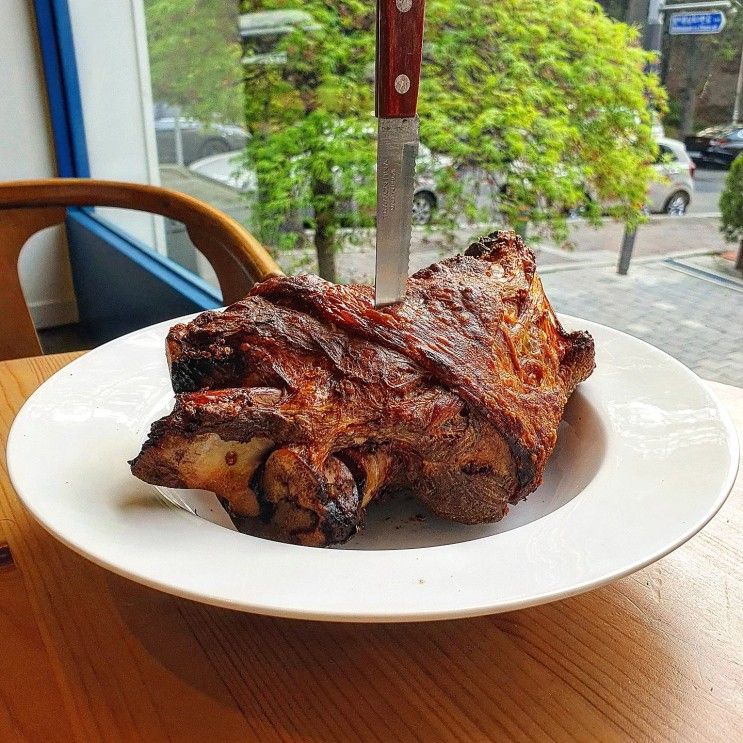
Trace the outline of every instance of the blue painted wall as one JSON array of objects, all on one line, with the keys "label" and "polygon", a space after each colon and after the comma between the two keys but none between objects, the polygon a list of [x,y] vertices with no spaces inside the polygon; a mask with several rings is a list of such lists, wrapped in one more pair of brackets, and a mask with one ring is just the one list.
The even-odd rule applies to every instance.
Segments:
[{"label": "blue painted wall", "polygon": [[89,177],[90,175],[74,45],[67,0],[33,0],[39,44],[46,83],[47,96],[57,161],[58,175],[62,177]]},{"label": "blue painted wall", "polygon": [[98,344],[148,325],[205,309],[218,307],[221,303],[205,283],[198,280],[176,265],[117,235],[107,227],[102,227],[97,219],[82,210],[70,210],[67,223],[72,271],[81,322],[92,342]]}]

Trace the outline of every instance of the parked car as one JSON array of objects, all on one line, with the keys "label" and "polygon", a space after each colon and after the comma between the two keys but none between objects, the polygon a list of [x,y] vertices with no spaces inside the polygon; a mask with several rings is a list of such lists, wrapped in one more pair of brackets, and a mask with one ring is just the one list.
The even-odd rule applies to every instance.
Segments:
[{"label": "parked car", "polygon": [[[648,213],[663,213],[673,216],[684,216],[691,202],[694,191],[694,178],[696,166],[687,153],[682,141],[660,136],[656,141],[659,147],[657,159],[654,165],[655,170],[662,176],[662,180],[654,181],[649,185],[646,207]],[[570,217],[580,216],[583,210],[579,208],[570,211]]]},{"label": "parked car", "polygon": [[[686,152],[683,142],[665,137],[660,137],[656,140],[659,146],[659,153],[655,168],[664,178],[660,181],[653,182],[649,187],[646,208],[650,212],[680,216],[685,214],[692,198],[694,189],[693,180],[696,167]],[[487,213],[491,213],[498,208],[498,201],[507,194],[507,179],[504,173],[487,173],[479,168],[469,168],[459,172],[458,176],[477,207]],[[513,172],[523,179],[528,179],[529,175],[528,170],[520,162],[512,163]],[[582,217],[586,211],[585,205],[579,205],[566,211],[566,215],[570,218]],[[588,203],[595,200],[595,195],[588,187],[585,198]],[[556,170],[557,174],[565,175],[565,166],[559,165]]]},{"label": "parked car", "polygon": [[739,124],[728,124],[708,128],[698,132],[695,136],[685,137],[685,143],[686,149],[689,155],[697,165],[702,165],[724,167],[729,167],[734,159],[743,151],[743,126]]},{"label": "parked car", "polygon": [[[412,208],[412,220],[414,225],[422,226],[430,223],[440,203],[440,196],[436,190],[435,177],[437,168],[446,166],[447,160],[434,156],[426,146],[421,144],[419,148],[415,189]],[[240,168],[240,156],[233,153],[221,153],[192,162],[189,169],[196,174],[215,181],[239,191],[247,193],[255,191],[257,187],[257,180],[254,172]],[[311,214],[306,214],[299,217],[309,218]]]},{"label": "parked car", "polygon": [[276,48],[284,36],[299,28],[306,32],[312,32],[321,28],[306,11],[295,9],[284,9],[253,12],[240,15],[238,23],[239,34],[243,49],[242,64],[247,65],[281,65],[287,62],[286,53]]},{"label": "parked car", "polygon": [[418,226],[424,226],[431,222],[437,209],[441,206],[441,195],[437,192],[436,181],[436,175],[439,170],[450,166],[450,161],[446,158],[434,155],[422,142],[419,147],[416,171],[416,180],[412,210],[412,224]]},{"label": "parked car", "polygon": [[248,139],[247,131],[238,126],[223,124],[207,124],[191,118],[180,117],[174,108],[161,105],[155,109],[156,116],[154,121],[159,164],[176,163],[176,122],[180,131],[183,154],[183,162],[187,165],[199,159],[218,154],[244,149]]},{"label": "parked car", "polygon": [[240,153],[221,153],[200,159],[190,164],[189,170],[197,175],[216,182],[242,193],[253,193],[257,191],[257,181],[255,172],[241,167],[242,157]]},{"label": "parked car", "polygon": [[681,141],[664,137],[658,140],[659,148],[658,159],[654,167],[665,179],[651,183],[648,194],[648,210],[653,213],[664,213],[674,216],[681,216],[685,214],[691,201],[694,190],[693,180],[696,167]]}]

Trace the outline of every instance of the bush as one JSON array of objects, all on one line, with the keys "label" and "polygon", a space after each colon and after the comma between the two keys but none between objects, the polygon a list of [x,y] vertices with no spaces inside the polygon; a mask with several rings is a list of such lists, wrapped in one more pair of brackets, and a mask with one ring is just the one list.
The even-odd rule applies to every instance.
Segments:
[{"label": "bush", "polygon": [[732,164],[726,179],[725,186],[720,199],[720,208],[722,220],[721,230],[726,240],[731,241],[741,241],[735,267],[743,271],[743,154],[738,156]]}]

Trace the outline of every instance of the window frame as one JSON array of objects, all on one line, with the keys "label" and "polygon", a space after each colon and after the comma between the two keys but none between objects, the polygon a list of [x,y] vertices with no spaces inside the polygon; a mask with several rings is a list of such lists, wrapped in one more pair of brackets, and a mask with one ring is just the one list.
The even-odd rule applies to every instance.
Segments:
[{"label": "window frame", "polygon": [[[46,90],[53,143],[59,177],[90,178],[90,170],[76,57],[69,9],[67,0],[33,0],[37,34]],[[150,248],[97,214],[95,208],[68,208],[67,218],[105,241],[111,250],[124,255],[192,303],[201,309],[212,309],[222,305],[221,299],[211,286],[200,277]]]}]

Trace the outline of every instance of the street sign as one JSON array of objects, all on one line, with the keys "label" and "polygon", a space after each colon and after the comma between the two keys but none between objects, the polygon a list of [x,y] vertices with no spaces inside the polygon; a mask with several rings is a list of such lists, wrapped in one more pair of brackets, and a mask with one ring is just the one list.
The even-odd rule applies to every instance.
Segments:
[{"label": "street sign", "polygon": [[726,22],[726,18],[723,12],[718,10],[703,12],[679,12],[671,14],[669,33],[672,35],[690,35],[713,34],[719,33],[725,26]]}]

